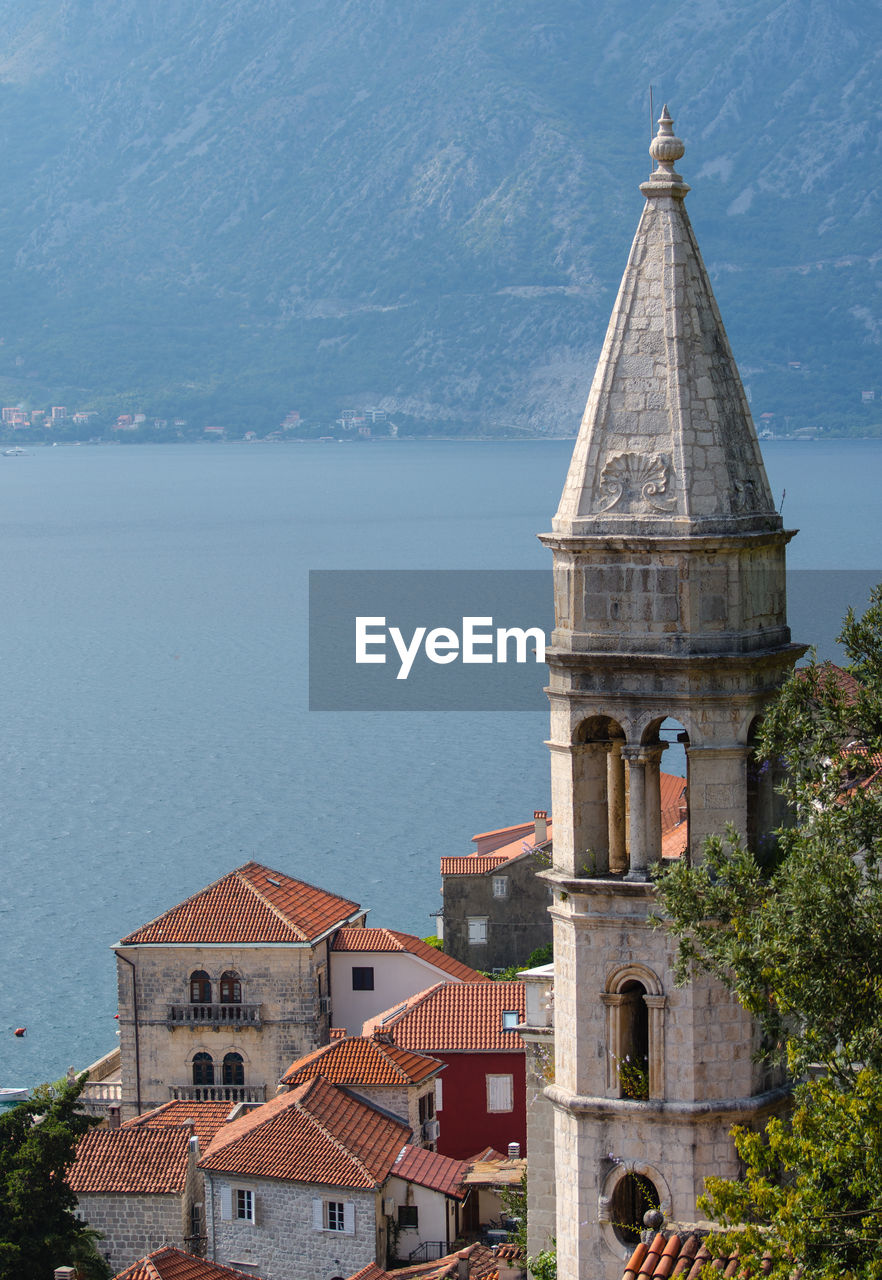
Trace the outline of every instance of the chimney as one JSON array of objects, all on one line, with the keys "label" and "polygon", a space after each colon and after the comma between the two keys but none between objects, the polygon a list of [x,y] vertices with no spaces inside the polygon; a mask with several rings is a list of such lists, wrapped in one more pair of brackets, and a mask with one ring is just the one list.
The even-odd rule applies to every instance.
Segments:
[{"label": "chimney", "polygon": [[517,1142],[510,1142],[508,1145],[508,1160],[516,1160],[520,1158],[520,1144]]},{"label": "chimney", "polygon": [[548,816],[547,811],[537,810],[533,813],[534,825],[534,836],[536,844],[542,844],[546,842],[547,838],[547,820]]},{"label": "chimney", "polygon": [[75,1267],[69,1266],[62,1266],[55,1269],[53,1273],[53,1280],[76,1280],[77,1276],[77,1271]]},{"label": "chimney", "polygon": [[457,1266],[456,1272],[457,1280],[469,1280],[470,1267],[469,1262],[469,1250],[462,1250],[456,1254]]}]

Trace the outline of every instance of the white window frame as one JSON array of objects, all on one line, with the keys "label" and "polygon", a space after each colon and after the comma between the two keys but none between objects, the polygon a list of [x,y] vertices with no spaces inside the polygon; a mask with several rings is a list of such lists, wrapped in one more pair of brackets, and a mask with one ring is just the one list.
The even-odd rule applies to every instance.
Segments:
[{"label": "white window frame", "polygon": [[226,1184],[220,1186],[221,1219],[255,1226],[257,1219],[257,1198],[253,1188],[243,1186]]},{"label": "white window frame", "polygon": [[509,877],[505,875],[492,876],[492,896],[496,899],[506,899],[509,895]]},{"label": "white window frame", "polygon": [[513,1074],[487,1074],[485,1078],[486,1084],[487,1113],[510,1113],[514,1110],[513,1101]]},{"label": "white window frame", "polygon": [[[355,1203],[351,1201],[340,1201],[336,1195],[325,1198],[314,1198],[312,1202],[312,1221],[313,1229],[335,1235],[355,1235]],[[342,1218],[338,1213],[338,1208],[342,1213]]]},{"label": "white window frame", "polygon": [[469,945],[487,945],[487,934],[488,916],[469,916],[467,919],[468,941]]}]

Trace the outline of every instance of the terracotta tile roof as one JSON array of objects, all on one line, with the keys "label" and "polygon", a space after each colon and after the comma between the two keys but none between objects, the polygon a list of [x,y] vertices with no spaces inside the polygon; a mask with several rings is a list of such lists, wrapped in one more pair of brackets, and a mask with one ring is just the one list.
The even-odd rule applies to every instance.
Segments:
[{"label": "terracotta tile roof", "polygon": [[374,1264],[370,1264],[348,1278],[348,1280],[454,1280],[458,1277],[460,1260],[467,1260],[469,1280],[497,1280],[499,1259],[520,1256],[519,1251],[514,1254],[502,1250],[509,1250],[511,1246],[500,1246],[494,1251],[481,1243],[474,1243],[466,1248],[431,1262],[425,1262],[396,1269],[392,1272],[384,1271]]},{"label": "terracotta tile roof", "polygon": [[[537,843],[534,836],[532,823],[525,828],[526,833],[502,845],[489,853],[475,852],[459,857],[441,857],[441,875],[449,875],[489,874],[505,864],[518,859],[538,849],[544,849],[551,843],[554,823],[548,822],[546,839]],[[474,836],[474,840],[483,840],[484,836]],[[520,832],[522,828],[516,827],[509,830]]]},{"label": "terracotta tile roof", "polygon": [[344,924],[359,911],[357,904],[253,862],[249,862],[122,939],[120,945],[202,943],[253,944],[271,942],[311,942],[335,926]]},{"label": "terracotta tile roof", "polygon": [[415,936],[383,928],[342,928],[335,936],[332,946],[334,952],[354,952],[373,953],[398,952],[411,954],[456,978],[465,982],[488,981],[487,977],[431,946]]},{"label": "terracotta tile roof", "polygon": [[318,1077],[276,1097],[221,1129],[200,1163],[201,1168],[252,1176],[347,1188],[373,1188],[384,1180],[398,1155],[411,1136],[409,1126],[352,1097]]},{"label": "terracotta tile roof", "polygon": [[395,1043],[417,1052],[437,1053],[451,1052],[524,1051],[524,1042],[516,1031],[503,1029],[503,1011],[516,1011],[520,1022],[525,1018],[525,985],[521,982],[491,982],[482,984],[438,984],[365,1022],[363,1030],[366,1035],[376,1030],[392,1032]]},{"label": "terracotta tile roof", "polygon": [[[115,1280],[242,1280],[244,1273],[216,1263],[210,1262],[171,1246],[167,1246],[156,1250],[116,1275]],[[260,1280],[250,1273],[249,1280]]]},{"label": "terracotta tile roof", "polygon": [[76,1159],[67,1176],[68,1185],[76,1193],[181,1194],[184,1188],[188,1162],[188,1146],[191,1133],[187,1125],[158,1127],[103,1129],[92,1130],[83,1136],[77,1147]]},{"label": "terracotta tile roof", "polygon": [[384,1038],[352,1036],[325,1045],[294,1062],[282,1078],[282,1084],[297,1085],[319,1076],[336,1085],[355,1086],[408,1086],[422,1083],[434,1077],[445,1065],[435,1059],[397,1046]]},{"label": "terracotta tile roof", "polygon": [[151,1128],[190,1124],[199,1141],[200,1152],[205,1152],[218,1131],[225,1123],[233,1108],[231,1102],[176,1101],[168,1102],[157,1108],[127,1121],[120,1127],[124,1129],[138,1126]]},{"label": "terracotta tile roof", "polygon": [[463,1182],[468,1163],[412,1145],[405,1148],[398,1157],[391,1171],[391,1175],[449,1196],[463,1199],[466,1193]]},{"label": "terracotta tile roof", "polygon": [[[637,1245],[623,1273],[623,1280],[667,1280],[671,1277],[678,1277],[682,1280],[699,1280],[704,1267],[710,1262],[716,1271],[726,1278],[739,1276],[740,1272],[737,1255],[716,1256],[709,1252],[701,1235],[693,1231],[662,1231]],[[762,1271],[768,1270],[764,1263]]]}]

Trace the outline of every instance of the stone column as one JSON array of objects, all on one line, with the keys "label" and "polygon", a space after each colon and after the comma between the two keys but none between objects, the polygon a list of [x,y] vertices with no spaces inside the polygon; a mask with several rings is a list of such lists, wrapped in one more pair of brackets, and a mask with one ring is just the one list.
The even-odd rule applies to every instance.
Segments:
[{"label": "stone column", "polygon": [[622,749],[622,755],[628,761],[629,779],[629,868],[625,879],[645,881],[649,879],[648,871],[646,805],[646,755],[642,747],[627,746]]},{"label": "stone column", "polygon": [[648,1067],[650,1099],[663,1099],[665,1095],[665,1059],[664,1030],[666,995],[645,995],[643,999],[648,1011],[648,1025],[649,1059]]},{"label": "stone column", "polygon": [[610,742],[607,760],[607,785],[609,840],[609,870],[614,873],[622,873],[628,870],[628,860],[625,827],[625,769],[621,741],[614,740]]},{"label": "stone column", "polygon": [[649,862],[656,862],[661,856],[662,823],[661,816],[660,764],[663,751],[667,749],[667,743],[662,743],[646,749],[644,754],[646,762],[645,771],[646,841]]},{"label": "stone column", "polygon": [[621,1032],[621,1016],[618,1012],[627,997],[619,993],[602,992],[600,998],[605,1007],[606,1089],[608,1094],[613,1097],[619,1097],[621,1092],[619,1085],[619,1064],[624,1055]]}]

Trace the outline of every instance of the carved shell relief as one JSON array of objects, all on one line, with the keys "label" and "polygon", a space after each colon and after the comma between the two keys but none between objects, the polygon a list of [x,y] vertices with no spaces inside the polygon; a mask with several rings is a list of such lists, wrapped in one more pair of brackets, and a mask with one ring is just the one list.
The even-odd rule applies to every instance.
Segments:
[{"label": "carved shell relief", "polygon": [[655,512],[672,512],[677,499],[667,492],[672,472],[668,460],[662,455],[651,455],[633,452],[610,453],[603,467],[598,484],[598,510],[605,512],[617,508],[620,514],[645,514]]}]

